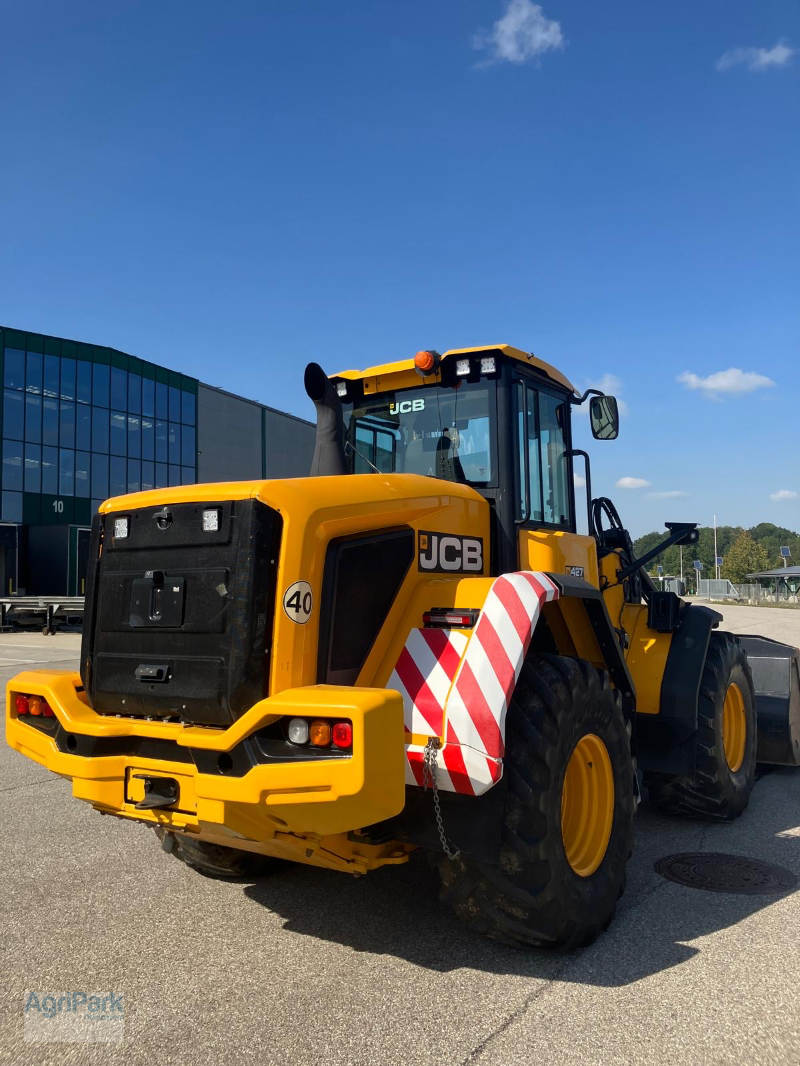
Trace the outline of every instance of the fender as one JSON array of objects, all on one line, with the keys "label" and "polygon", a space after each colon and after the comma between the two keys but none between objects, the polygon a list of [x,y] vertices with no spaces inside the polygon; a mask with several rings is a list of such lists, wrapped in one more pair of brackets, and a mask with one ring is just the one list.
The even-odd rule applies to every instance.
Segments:
[{"label": "fender", "polygon": [[659,714],[637,714],[637,755],[642,769],[660,773],[692,775],[695,767],[699,688],[712,630],[723,620],[719,613],[703,605],[684,604],[668,653],[661,689]]},{"label": "fender", "polygon": [[472,631],[412,628],[387,686],[402,694],[406,735],[406,785],[423,787],[424,744],[417,743],[419,736],[434,736],[444,740],[437,757],[436,784],[443,791],[478,796],[489,789],[501,779],[507,707],[544,605],[558,598],[559,589],[547,573],[526,571],[501,575],[493,581]]}]

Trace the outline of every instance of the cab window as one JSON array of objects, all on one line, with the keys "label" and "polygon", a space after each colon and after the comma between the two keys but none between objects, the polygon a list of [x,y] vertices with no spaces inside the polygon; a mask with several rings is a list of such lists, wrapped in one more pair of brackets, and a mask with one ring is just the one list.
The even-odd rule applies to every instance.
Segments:
[{"label": "cab window", "polygon": [[566,457],[568,405],[564,399],[520,381],[516,385],[518,476],[518,520],[560,528],[571,528],[572,514]]},{"label": "cab window", "polygon": [[427,386],[365,396],[354,405],[343,404],[346,459],[353,473],[392,472],[414,473],[483,487],[492,485],[496,479],[494,427],[496,388],[495,381],[459,382],[455,387]]}]

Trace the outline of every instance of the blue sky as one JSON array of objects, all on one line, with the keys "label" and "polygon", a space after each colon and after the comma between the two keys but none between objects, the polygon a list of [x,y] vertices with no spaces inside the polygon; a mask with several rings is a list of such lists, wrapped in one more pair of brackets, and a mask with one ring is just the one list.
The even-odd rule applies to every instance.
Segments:
[{"label": "blue sky", "polygon": [[[313,358],[331,371],[406,356],[423,347],[447,348],[503,341],[532,350],[562,368],[579,386],[611,382],[627,409],[619,442],[593,445],[595,490],[612,495],[635,534],[674,519],[750,524],[766,520],[800,529],[800,465],[798,420],[800,101],[800,10],[794,0],[690,0],[670,3],[502,0],[274,0],[122,2],[2,0],[3,60],[0,66],[1,228],[0,323],[113,346],[310,418],[300,371]],[[616,487],[631,477],[649,485]]]}]

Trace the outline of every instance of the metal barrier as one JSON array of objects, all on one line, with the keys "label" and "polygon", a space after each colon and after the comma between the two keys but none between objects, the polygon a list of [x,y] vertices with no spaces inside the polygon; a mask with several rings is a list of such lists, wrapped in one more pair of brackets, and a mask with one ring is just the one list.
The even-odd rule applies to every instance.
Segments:
[{"label": "metal barrier", "polygon": [[719,579],[701,579],[698,582],[698,596],[702,598],[719,600],[726,599],[738,600],[741,598],[739,590],[729,580]]},{"label": "metal barrier", "polygon": [[74,622],[82,619],[85,608],[85,597],[47,597],[21,596],[17,597],[0,598],[0,628],[5,629],[11,628],[10,622],[36,622],[37,618],[41,621],[43,634],[55,633],[55,621]]}]

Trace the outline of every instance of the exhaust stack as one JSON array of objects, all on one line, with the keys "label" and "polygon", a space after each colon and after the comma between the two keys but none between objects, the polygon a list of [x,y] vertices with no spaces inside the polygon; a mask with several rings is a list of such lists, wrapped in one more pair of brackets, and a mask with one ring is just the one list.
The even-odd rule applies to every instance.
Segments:
[{"label": "exhaust stack", "polygon": [[315,405],[317,415],[316,442],[309,476],[336,476],[348,473],[343,442],[343,422],[342,405],[333,385],[318,363],[308,363],[304,375],[304,383],[307,394]]}]

